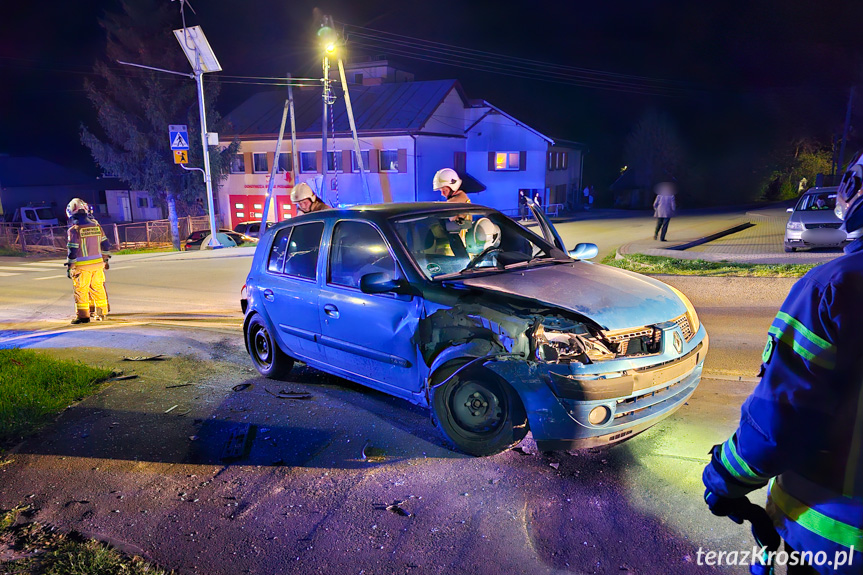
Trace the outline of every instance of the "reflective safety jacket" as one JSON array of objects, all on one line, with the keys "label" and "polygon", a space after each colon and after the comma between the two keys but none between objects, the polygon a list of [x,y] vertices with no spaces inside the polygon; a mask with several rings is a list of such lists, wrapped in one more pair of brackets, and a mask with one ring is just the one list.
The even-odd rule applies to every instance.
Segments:
[{"label": "reflective safety jacket", "polygon": [[815,554],[823,550],[832,564],[837,552],[845,553],[845,565],[814,566],[821,573],[863,575],[863,394],[863,238],[846,247],[846,255],[814,268],[795,284],[768,331],[768,340],[762,356],[762,379],[743,406],[739,428],[717,451],[718,464],[706,467],[703,478],[707,489],[722,497],[740,497],[769,483],[767,510],[781,536],[794,549]]},{"label": "reflective safety jacket", "polygon": [[103,262],[102,255],[110,249],[110,245],[100,225],[84,214],[75,214],[69,221],[71,225],[68,230],[67,241],[67,261],[77,266]]}]

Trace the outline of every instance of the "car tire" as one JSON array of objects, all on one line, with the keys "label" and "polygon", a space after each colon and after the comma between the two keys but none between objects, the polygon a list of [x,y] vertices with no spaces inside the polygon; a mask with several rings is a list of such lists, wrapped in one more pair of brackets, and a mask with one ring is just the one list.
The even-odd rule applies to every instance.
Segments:
[{"label": "car tire", "polygon": [[784,249],[785,252],[788,253],[796,252],[797,248],[793,247],[785,246]]},{"label": "car tire", "polygon": [[517,394],[506,382],[490,371],[483,369],[473,369],[455,376],[431,390],[431,403],[433,419],[436,426],[452,446],[465,453],[476,456],[493,455],[515,445],[524,438],[528,430],[525,410]]},{"label": "car tire", "polygon": [[261,375],[273,379],[282,379],[288,375],[294,365],[294,360],[282,352],[277,343],[273,338],[264,322],[259,316],[255,315],[248,321],[245,333],[248,351],[255,366]]}]

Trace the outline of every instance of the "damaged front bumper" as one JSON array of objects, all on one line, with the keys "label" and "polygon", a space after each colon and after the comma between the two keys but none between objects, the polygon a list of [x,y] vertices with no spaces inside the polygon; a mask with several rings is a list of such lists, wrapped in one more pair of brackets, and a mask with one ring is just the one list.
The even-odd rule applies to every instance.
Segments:
[{"label": "damaged front bumper", "polygon": [[[508,360],[489,361],[484,365],[509,382],[518,393],[524,405],[533,436],[541,450],[571,450],[610,445],[630,438],[672,414],[688,400],[700,382],[704,359],[708,348],[708,339],[703,326],[679,353],[666,347],[661,354],[637,360],[601,362],[588,365],[539,363]],[[603,367],[603,372],[592,371]]]}]

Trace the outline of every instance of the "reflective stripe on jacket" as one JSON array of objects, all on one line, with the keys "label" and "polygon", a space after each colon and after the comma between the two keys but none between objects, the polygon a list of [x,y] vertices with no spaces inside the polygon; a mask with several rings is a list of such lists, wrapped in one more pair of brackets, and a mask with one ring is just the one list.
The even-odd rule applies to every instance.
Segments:
[{"label": "reflective stripe on jacket", "polygon": [[832,559],[836,552],[851,553],[851,565],[816,567],[824,573],[863,574],[863,396],[863,330],[860,325],[860,311],[863,307],[863,239],[846,247],[846,255],[815,268],[795,284],[768,331],[768,340],[762,356],[762,379],[743,406],[739,428],[719,449],[720,471],[707,467],[703,478],[709,490],[723,497],[739,497],[769,482],[768,510],[781,536],[797,551],[825,552]]},{"label": "reflective stripe on jacket", "polygon": [[99,224],[91,220],[85,215],[76,214],[69,220],[72,224],[69,228],[67,238],[67,260],[76,265],[83,265],[102,261],[102,256],[110,247],[108,240]]}]

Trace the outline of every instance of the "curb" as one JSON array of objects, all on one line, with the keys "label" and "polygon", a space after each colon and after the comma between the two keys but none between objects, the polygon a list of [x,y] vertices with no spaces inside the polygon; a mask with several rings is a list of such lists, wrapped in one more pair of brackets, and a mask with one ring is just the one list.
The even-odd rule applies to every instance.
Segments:
[{"label": "curb", "polygon": [[[719,238],[739,232],[755,225],[750,222],[745,222],[707,236],[666,248],[651,248],[651,252],[673,252],[667,256],[670,257],[680,258],[683,254],[673,253],[674,252],[681,251],[715,240]],[[642,242],[630,242],[619,247],[615,252],[615,259],[623,259],[623,256],[632,253],[646,253],[641,251],[633,251],[629,247]],[[659,255],[665,255],[660,253]]]}]

